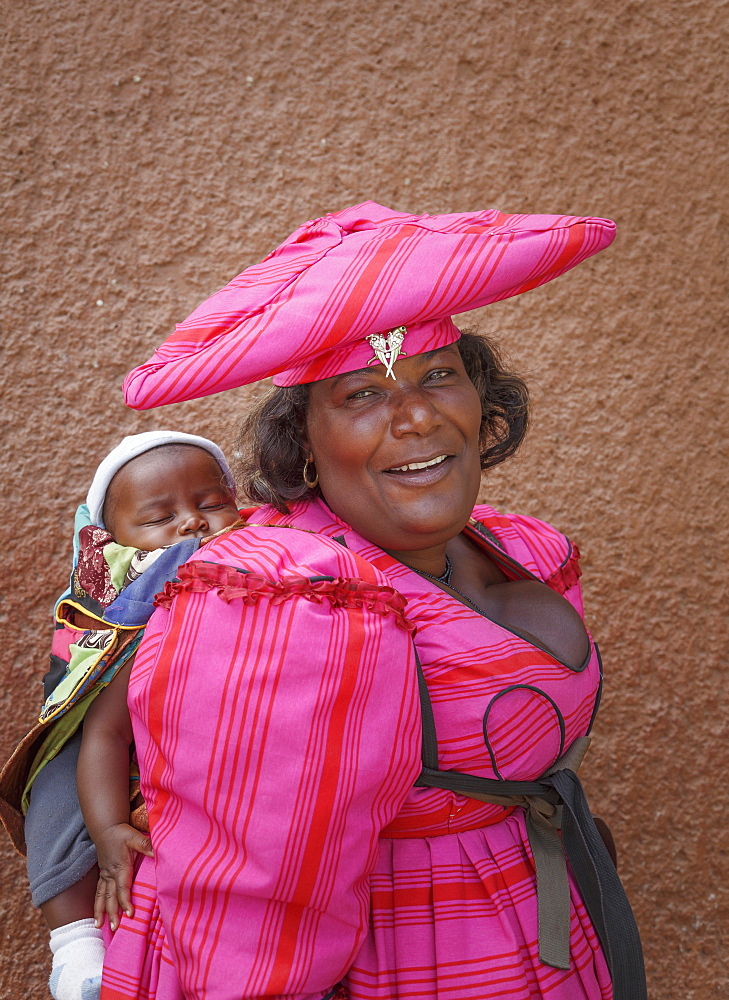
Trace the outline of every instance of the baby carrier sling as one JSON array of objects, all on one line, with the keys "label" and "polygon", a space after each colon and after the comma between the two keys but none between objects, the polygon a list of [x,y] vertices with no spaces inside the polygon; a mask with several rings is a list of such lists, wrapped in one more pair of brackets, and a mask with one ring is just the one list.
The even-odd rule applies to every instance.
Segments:
[{"label": "baby carrier sling", "polygon": [[[59,754],[77,731],[90,704],[135,652],[141,641],[145,627],[154,610],[154,597],[200,545],[200,539],[190,539],[171,547],[145,572],[121,591],[114,601],[105,608],[83,591],[74,586],[74,572],[68,590],[57,602],[55,614],[57,625],[86,629],[88,657],[70,673],[68,658],[52,654],[50,669],[44,680],[44,703],[38,720],[20,741],[0,772],[0,820],[17,852],[26,856],[26,846],[24,823],[33,782],[47,762]],[[144,830],[145,813],[136,797],[138,778],[132,772],[130,794],[134,803],[132,822]],[[88,624],[79,627],[75,623],[76,614],[81,614]],[[83,825],[79,807],[79,825]]]}]

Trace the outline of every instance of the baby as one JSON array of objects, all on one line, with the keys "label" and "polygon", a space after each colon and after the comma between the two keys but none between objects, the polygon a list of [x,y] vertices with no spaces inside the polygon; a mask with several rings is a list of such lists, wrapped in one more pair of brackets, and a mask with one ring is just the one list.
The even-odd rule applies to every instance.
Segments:
[{"label": "baby", "polygon": [[[99,465],[87,497],[88,521],[79,531],[72,590],[58,604],[64,608],[68,655],[58,657],[59,643],[54,643],[57,681],[59,663],[64,669],[43,709],[48,717],[59,717],[56,733],[84,707],[78,692],[88,693],[88,662],[101,660],[99,652],[114,634],[105,621],[119,622],[125,605],[151,608],[152,597],[200,545],[200,540],[232,525],[238,518],[233,478],[223,454],[213,441],[177,432],[149,432],[125,438]],[[39,905],[50,927],[53,958],[50,988],[55,1000],[95,1000],[99,995],[104,952],[101,925],[108,914],[111,930],[117,929],[120,908],[131,915],[130,891],[136,854],[153,855],[149,838],[129,824],[129,774],[132,733],[126,698],[132,655],[87,706],[81,729],[38,771],[32,785],[26,821],[28,868],[34,904]],[[86,671],[86,688],[75,679]],[[98,856],[98,883],[94,863]]]}]

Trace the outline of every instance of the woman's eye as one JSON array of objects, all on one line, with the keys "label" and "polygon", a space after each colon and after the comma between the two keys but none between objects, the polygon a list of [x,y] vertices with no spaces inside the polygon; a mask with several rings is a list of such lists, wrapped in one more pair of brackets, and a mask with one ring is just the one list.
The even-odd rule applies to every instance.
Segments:
[{"label": "woman's eye", "polygon": [[346,398],[349,400],[353,400],[366,398],[375,394],[374,390],[368,389],[363,389],[351,394]]},{"label": "woman's eye", "polygon": [[433,381],[442,379],[453,373],[451,369],[438,369],[428,373],[427,380]]}]

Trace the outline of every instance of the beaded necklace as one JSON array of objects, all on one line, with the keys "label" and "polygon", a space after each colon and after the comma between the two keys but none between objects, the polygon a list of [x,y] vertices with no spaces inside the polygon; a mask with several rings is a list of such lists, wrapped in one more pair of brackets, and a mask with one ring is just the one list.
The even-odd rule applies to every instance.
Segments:
[{"label": "beaded necklace", "polygon": [[422,570],[415,570],[421,575],[429,578],[434,581],[450,586],[451,586],[451,581],[453,569],[451,561],[447,553],[445,557],[446,564],[444,572],[440,575],[434,575]]},{"label": "beaded necklace", "polygon": [[430,574],[425,571],[415,569],[414,571],[420,575],[429,578],[435,582],[443,584],[448,587],[457,594],[469,605],[481,614],[485,616],[485,613],[474,601],[453,585],[451,581],[453,570],[452,562],[446,553],[446,567],[443,573],[439,575]]}]

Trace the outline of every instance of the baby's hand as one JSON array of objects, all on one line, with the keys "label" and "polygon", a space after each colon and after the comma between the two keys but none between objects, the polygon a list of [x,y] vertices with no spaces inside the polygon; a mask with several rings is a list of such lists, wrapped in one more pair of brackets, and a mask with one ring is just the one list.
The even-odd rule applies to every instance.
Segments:
[{"label": "baby's hand", "polygon": [[136,854],[141,853],[149,857],[154,857],[150,838],[141,833],[128,824],[122,823],[107,828],[97,839],[96,845],[98,858],[99,874],[94,905],[95,927],[102,927],[105,915],[109,917],[111,931],[117,930],[120,909],[129,916],[133,915],[130,893],[134,872],[134,863]]}]

